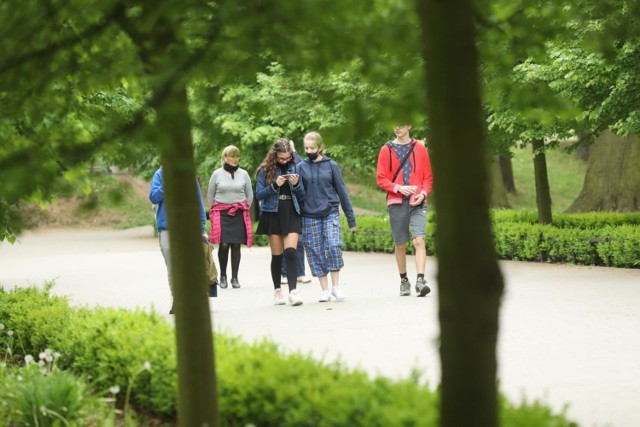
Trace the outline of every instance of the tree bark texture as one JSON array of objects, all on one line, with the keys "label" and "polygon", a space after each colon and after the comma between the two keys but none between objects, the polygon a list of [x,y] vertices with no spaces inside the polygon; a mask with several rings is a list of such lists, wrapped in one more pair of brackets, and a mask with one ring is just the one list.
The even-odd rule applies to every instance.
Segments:
[{"label": "tree bark texture", "polygon": [[438,291],[440,329],[440,354],[442,369],[440,415],[440,424],[447,427],[472,426],[492,427],[498,425],[496,369],[496,350],[500,301],[503,290],[503,282],[494,251],[489,212],[487,148],[480,96],[473,2],[469,0],[455,0],[449,1],[425,0],[418,2],[423,52],[426,69],[427,104],[432,133],[434,182],[437,193]]},{"label": "tree bark texture", "polygon": [[512,157],[502,156],[498,156],[498,161],[502,180],[506,191],[510,194],[517,194],[514,178],[513,172],[512,161]]},{"label": "tree bark texture", "polygon": [[159,149],[162,165],[169,234],[176,334],[178,389],[178,426],[218,427],[219,419],[212,326],[207,293],[209,283],[206,276],[198,195],[200,189],[197,183],[186,84],[187,71],[176,65],[184,62],[183,55],[189,51],[177,41],[175,24],[164,16],[163,19],[152,19],[153,23],[146,28],[124,20],[120,23],[136,46],[150,85],[153,89],[153,97],[156,116],[146,130]]},{"label": "tree bark texture", "polygon": [[551,200],[549,180],[547,171],[546,156],[543,151],[544,143],[542,140],[533,140],[532,144],[534,171],[536,195],[536,200],[538,215],[538,222],[544,224],[551,224],[552,222]]},{"label": "tree bark texture", "polygon": [[489,166],[490,178],[490,206],[493,208],[509,209],[510,205],[508,200],[507,191],[505,187],[499,161],[497,158],[492,158]]},{"label": "tree bark texture", "polygon": [[640,211],[640,138],[636,136],[621,137],[608,130],[598,136],[590,148],[587,170],[581,193],[569,208],[568,212],[607,211],[628,212]]},{"label": "tree bark texture", "polygon": [[212,329],[207,293],[208,281],[205,272],[205,263],[202,241],[198,195],[199,188],[196,181],[186,89],[183,83],[178,83],[170,89],[164,101],[157,109],[157,135],[165,140],[160,142],[170,239],[176,335],[177,343],[178,383],[178,418],[180,426],[218,426],[218,415]]}]

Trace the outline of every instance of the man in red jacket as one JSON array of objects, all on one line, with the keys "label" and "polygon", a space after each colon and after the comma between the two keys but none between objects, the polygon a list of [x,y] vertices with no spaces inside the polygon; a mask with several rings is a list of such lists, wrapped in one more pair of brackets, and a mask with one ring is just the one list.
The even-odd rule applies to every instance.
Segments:
[{"label": "man in red jacket", "polygon": [[406,255],[406,243],[412,239],[416,254],[415,258],[417,273],[417,279],[415,287],[417,296],[424,297],[429,293],[430,289],[424,277],[426,261],[425,231],[426,225],[426,199],[432,190],[433,178],[428,152],[424,144],[410,137],[411,126],[407,124],[395,126],[394,131],[396,138],[383,146],[380,151],[377,164],[377,185],[387,192],[387,204],[392,234],[395,245],[395,255],[400,277],[400,296],[409,296],[411,292],[411,284],[407,276]]}]

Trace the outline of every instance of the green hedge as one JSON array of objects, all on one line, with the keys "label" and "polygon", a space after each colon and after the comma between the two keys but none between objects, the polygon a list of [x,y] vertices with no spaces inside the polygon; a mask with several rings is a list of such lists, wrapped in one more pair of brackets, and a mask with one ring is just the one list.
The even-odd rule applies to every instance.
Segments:
[{"label": "green hedge", "polygon": [[[492,215],[495,246],[499,259],[535,261],[589,265],[601,265],[630,268],[640,268],[640,214],[599,213],[558,216],[553,225],[539,225],[534,214],[508,211],[494,211]],[[342,221],[343,249],[347,251],[379,252],[392,253],[394,249],[388,218],[384,216],[359,216],[357,220],[358,228],[355,233],[350,233],[344,215]],[[435,234],[436,224],[436,216],[429,212],[427,219],[426,247],[429,255],[437,255]],[[407,253],[414,254],[414,249],[410,242],[407,246]]]},{"label": "green hedge", "polygon": [[[362,371],[349,369],[339,364],[315,360],[307,355],[282,353],[276,345],[267,341],[249,344],[223,334],[215,334],[216,360],[221,426],[437,426],[438,394],[419,382],[419,375],[403,380],[393,380],[380,377],[372,379]],[[50,295],[48,286],[43,290],[24,288],[8,292],[0,287],[0,317],[5,328],[12,330],[17,338],[11,352],[14,358],[37,354],[46,347],[62,353],[57,366],[92,379],[92,387],[103,391],[117,384],[122,391],[132,384],[132,401],[140,411],[168,417],[170,422],[175,418],[177,385],[174,328],[156,313],[108,309],[72,309],[65,298]],[[537,402],[512,404],[501,398],[501,423],[506,426],[572,426],[562,414],[556,414]],[[146,362],[150,363],[151,371],[140,372]]]}]

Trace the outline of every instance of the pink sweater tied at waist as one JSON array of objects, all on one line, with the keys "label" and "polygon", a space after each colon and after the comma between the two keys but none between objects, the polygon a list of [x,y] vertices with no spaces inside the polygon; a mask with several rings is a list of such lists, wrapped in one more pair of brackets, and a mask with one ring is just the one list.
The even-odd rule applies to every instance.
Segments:
[{"label": "pink sweater tied at waist", "polygon": [[220,212],[226,210],[230,216],[235,216],[239,209],[242,211],[247,237],[247,246],[251,247],[253,242],[252,227],[248,202],[245,200],[241,202],[231,204],[219,203],[215,202],[212,206],[210,212],[210,220],[211,224],[210,237],[210,242],[219,244],[221,240]]}]

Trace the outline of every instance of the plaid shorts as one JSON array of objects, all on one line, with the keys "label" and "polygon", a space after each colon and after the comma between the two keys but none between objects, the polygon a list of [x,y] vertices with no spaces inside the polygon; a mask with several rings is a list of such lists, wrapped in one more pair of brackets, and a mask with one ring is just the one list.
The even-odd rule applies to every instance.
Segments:
[{"label": "plaid shorts", "polygon": [[313,276],[318,277],[326,276],[330,272],[335,271],[339,271],[344,265],[342,253],[341,229],[340,216],[339,211],[329,213],[326,217],[319,218],[302,217],[302,235],[309,265]]}]

